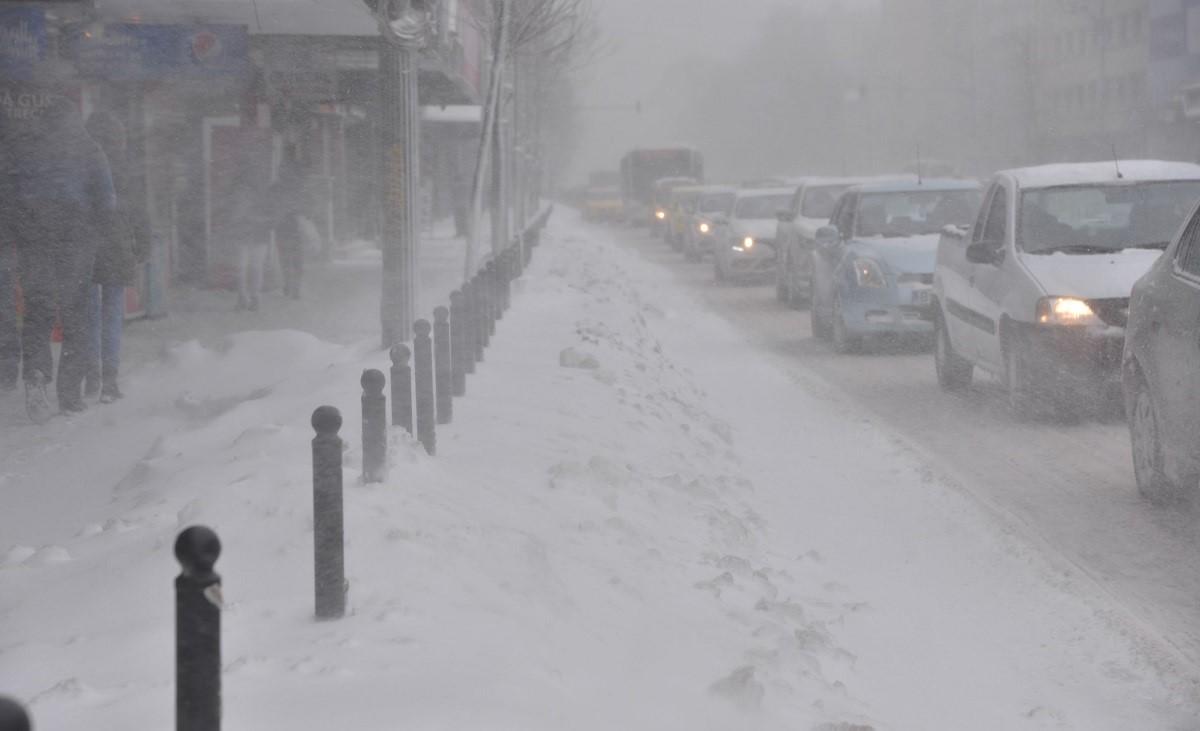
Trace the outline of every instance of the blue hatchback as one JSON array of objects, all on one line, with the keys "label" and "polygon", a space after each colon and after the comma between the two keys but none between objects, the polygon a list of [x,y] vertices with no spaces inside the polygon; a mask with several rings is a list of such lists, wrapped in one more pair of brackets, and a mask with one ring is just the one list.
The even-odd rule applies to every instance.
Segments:
[{"label": "blue hatchback", "polygon": [[966,227],[973,222],[981,200],[980,184],[967,180],[919,180],[915,179],[855,186],[843,193],[836,206],[829,226],[819,230],[813,256],[812,332],[819,339],[832,339],[837,352],[849,352],[858,348],[866,337],[886,335],[932,337],[933,329],[931,292],[940,232],[947,226]]}]

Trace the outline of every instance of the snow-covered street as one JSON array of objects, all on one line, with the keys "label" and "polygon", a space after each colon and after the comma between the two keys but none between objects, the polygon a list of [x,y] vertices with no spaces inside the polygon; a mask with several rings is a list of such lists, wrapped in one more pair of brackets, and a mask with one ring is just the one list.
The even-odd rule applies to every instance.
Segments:
[{"label": "snow-covered street", "polygon": [[[686,265],[643,231],[586,226],[566,209],[558,211],[450,425],[439,430],[436,460],[403,435],[392,434],[389,479],[382,485],[360,485],[359,373],[388,365],[377,346],[378,270],[375,258],[340,261],[313,274],[316,296],[338,299],[303,331],[267,306],[254,329],[230,317],[181,343],[131,329],[138,351],[125,402],[43,427],[4,427],[6,509],[0,517],[0,689],[28,702],[38,728],[106,730],[169,726],[172,710],[172,540],[187,524],[209,524],[223,540],[225,729],[849,729],[1185,729],[1200,726],[1197,620],[1185,610],[1200,590],[1186,570],[1197,540],[1191,520],[1154,511],[1134,497],[1123,424],[1022,428],[1006,423],[986,384],[960,399],[936,393],[929,354],[832,359],[808,343],[806,315],[780,308],[766,287],[714,287],[709,265]],[[312,620],[311,411],[327,402],[345,416],[348,617],[324,624]],[[428,311],[453,280],[455,254],[428,277]]]}]

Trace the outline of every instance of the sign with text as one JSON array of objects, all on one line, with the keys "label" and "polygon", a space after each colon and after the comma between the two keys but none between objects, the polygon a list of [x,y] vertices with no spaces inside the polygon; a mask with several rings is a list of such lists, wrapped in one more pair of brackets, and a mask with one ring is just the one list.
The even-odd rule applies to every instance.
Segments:
[{"label": "sign with text", "polygon": [[194,25],[112,24],[76,32],[71,39],[72,56],[81,76],[116,81],[130,81],[238,76],[249,72],[249,35],[245,26],[208,24]]},{"label": "sign with text", "polygon": [[0,77],[10,80],[28,80],[32,79],[36,65],[45,60],[48,45],[44,12],[40,8],[20,7],[12,7],[0,5]]}]

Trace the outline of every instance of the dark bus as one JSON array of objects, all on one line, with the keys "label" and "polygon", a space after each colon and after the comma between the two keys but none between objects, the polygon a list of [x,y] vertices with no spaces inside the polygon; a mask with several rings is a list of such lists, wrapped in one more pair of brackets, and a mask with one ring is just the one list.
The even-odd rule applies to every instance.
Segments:
[{"label": "dark bus", "polygon": [[654,211],[653,207],[654,185],[660,179],[674,177],[688,177],[703,183],[703,159],[699,151],[686,147],[655,149],[638,149],[628,152],[621,160],[621,189],[624,214],[627,222],[637,225],[649,225],[653,223]]}]

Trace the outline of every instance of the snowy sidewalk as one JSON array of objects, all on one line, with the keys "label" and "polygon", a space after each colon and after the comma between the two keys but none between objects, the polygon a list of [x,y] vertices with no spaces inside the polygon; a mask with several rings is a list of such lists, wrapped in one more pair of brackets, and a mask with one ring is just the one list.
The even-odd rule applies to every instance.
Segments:
[{"label": "snowy sidewalk", "polygon": [[[96,492],[105,516],[88,525],[63,524],[55,545],[5,538],[0,543],[0,690],[30,703],[40,729],[104,731],[169,727],[172,701],[172,540],[189,523],[210,524],[223,539],[225,729],[254,731],[346,728],[369,730],[847,729],[852,722],[878,729],[1146,729],[1195,727],[1197,705],[1190,679],[1170,676],[1072,575],[1008,532],[907,447],[817,378],[797,382],[720,318],[707,312],[612,232],[582,226],[566,211],[554,220],[450,426],[439,429],[437,460],[400,435],[392,435],[390,480],[379,487],[359,485],[358,376],[363,368],[386,365],[372,338],[340,344],[288,329],[235,335],[215,349],[193,341],[144,366],[136,380],[140,393],[165,394],[185,382],[192,392],[110,426],[154,435],[149,448],[127,460],[121,481],[46,482],[44,489],[64,500]],[[350,616],[332,624],[312,621],[310,413],[321,402],[337,405],[346,417],[346,526]],[[50,469],[62,456],[31,454],[23,470]]]},{"label": "snowy sidewalk", "polygon": [[[191,428],[229,403],[199,405],[214,379],[239,383],[247,371],[273,375],[290,367],[288,350],[261,349],[259,361],[243,368],[213,364],[224,371],[213,373],[179,373],[177,378],[143,379],[145,369],[153,373],[189,349],[227,350],[233,342],[256,339],[254,333],[290,331],[307,334],[326,342],[371,349],[379,340],[380,252],[371,244],[360,242],[340,250],[332,262],[307,262],[301,301],[287,299],[277,292],[266,292],[258,312],[236,312],[234,292],[178,286],[173,290],[167,318],[133,321],[126,326],[123,351],[122,382],[128,398],[116,404],[96,407],[71,418],[57,418],[47,425],[33,425],[26,416],[21,392],[0,396],[0,490],[8,504],[23,505],[22,511],[0,511],[0,550],[6,542],[57,541],[69,536],[82,525],[106,514],[110,491],[128,478],[128,473],[159,437],[178,428]],[[461,283],[465,243],[444,226],[426,237],[421,255],[422,281],[420,316],[430,318],[434,307],[448,302],[448,293]],[[228,398],[248,398],[270,385],[261,384]]]}]

